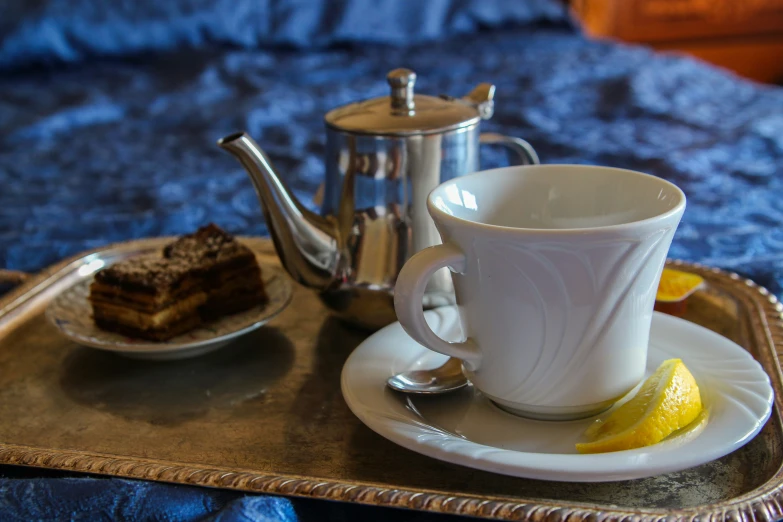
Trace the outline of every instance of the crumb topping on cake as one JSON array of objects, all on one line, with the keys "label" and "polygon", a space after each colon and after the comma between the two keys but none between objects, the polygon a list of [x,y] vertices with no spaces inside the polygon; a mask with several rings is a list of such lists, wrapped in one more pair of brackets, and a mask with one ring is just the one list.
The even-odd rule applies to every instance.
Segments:
[{"label": "crumb topping on cake", "polygon": [[180,260],[193,266],[197,266],[205,261],[211,262],[220,261],[242,255],[253,254],[248,248],[236,241],[232,235],[224,231],[215,224],[210,224],[200,228],[194,233],[183,236],[165,248],[163,254],[166,259]]},{"label": "crumb topping on cake", "polygon": [[96,274],[96,281],[120,281],[144,287],[163,287],[170,286],[179,281],[185,276],[190,268],[188,264],[181,260],[174,260],[162,258],[157,255],[149,255],[129,259],[112,265]]}]

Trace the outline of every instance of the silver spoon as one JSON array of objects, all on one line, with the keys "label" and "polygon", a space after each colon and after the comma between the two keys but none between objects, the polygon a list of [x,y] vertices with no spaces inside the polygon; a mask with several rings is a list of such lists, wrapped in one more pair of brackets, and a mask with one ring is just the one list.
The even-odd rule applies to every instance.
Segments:
[{"label": "silver spoon", "polygon": [[437,368],[429,370],[418,370],[403,372],[393,376],[387,380],[387,385],[394,390],[411,394],[436,394],[450,392],[463,387],[468,384],[468,379],[462,374],[462,360],[450,357],[447,362]]}]

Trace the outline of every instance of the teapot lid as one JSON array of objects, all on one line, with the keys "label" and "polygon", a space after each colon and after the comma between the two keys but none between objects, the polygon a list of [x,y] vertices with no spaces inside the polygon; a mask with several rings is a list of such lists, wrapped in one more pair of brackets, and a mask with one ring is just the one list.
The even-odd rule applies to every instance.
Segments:
[{"label": "teapot lid", "polygon": [[491,116],[494,86],[483,84],[476,89],[485,89],[485,100],[479,105],[471,102],[472,95],[465,100],[444,96],[438,97],[414,94],[415,72],[401,68],[388,73],[387,80],[391,88],[391,95],[349,104],[329,111],[325,117],[326,125],[339,130],[357,134],[392,135],[432,134],[472,125],[480,120]]}]

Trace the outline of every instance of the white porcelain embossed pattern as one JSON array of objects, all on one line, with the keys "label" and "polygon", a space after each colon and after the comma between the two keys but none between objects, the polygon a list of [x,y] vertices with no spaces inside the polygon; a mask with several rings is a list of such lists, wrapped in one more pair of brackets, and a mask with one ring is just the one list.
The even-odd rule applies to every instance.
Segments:
[{"label": "white porcelain embossed pattern", "polygon": [[[489,170],[446,182],[430,194],[429,209],[444,243],[416,254],[401,271],[395,292],[396,309],[403,328],[421,344],[443,354],[463,359],[465,369],[474,385],[503,408],[528,417],[544,419],[572,419],[591,415],[606,409],[640,382],[644,373],[655,292],[672,238],[685,208],[685,196],[676,186],[653,176],[620,169],[571,165],[540,165]],[[421,291],[431,273],[450,266],[465,337],[463,342],[446,343],[430,332],[421,315]]]}]

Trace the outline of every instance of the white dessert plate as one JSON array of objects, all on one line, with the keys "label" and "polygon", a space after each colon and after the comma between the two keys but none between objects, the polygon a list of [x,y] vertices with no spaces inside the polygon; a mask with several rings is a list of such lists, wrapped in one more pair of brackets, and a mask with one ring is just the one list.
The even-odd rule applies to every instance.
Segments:
[{"label": "white dessert plate", "polygon": [[163,342],[152,342],[102,330],[93,323],[91,306],[88,300],[89,286],[93,278],[88,277],[58,295],[47,307],[46,317],[63,335],[73,341],[86,346],[114,352],[126,356],[139,359],[162,360],[182,359],[201,355],[220,348],[239,337],[262,326],[284,310],[291,300],[292,292],[291,285],[281,270],[276,267],[260,263],[266,292],[269,298],[267,303],[219,319]]},{"label": "white dessert plate", "polygon": [[[342,393],[350,409],[367,426],[389,440],[423,455],[469,467],[513,476],[546,480],[593,482],[636,479],[691,468],[723,456],[745,445],[762,429],[772,411],[773,391],[767,374],[748,352],[733,342],[709,330],[684,320],[656,312],[653,318],[647,365],[648,376],[666,359],[680,357],[697,380],[708,415],[708,421],[650,447],[610,453],[583,455],[576,453],[575,445],[593,419],[560,422],[529,420],[503,412],[471,386],[450,394],[426,397],[402,395],[387,388],[384,383],[389,376],[410,369],[434,368],[446,361],[445,356],[429,351],[408,337],[399,324],[395,323],[371,335],[349,357],[342,371]],[[456,307],[445,307],[425,313],[433,330],[446,340],[460,340],[461,332]]]}]

